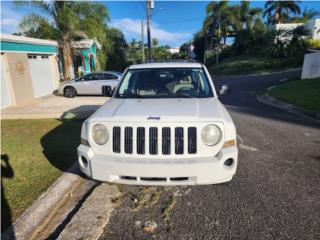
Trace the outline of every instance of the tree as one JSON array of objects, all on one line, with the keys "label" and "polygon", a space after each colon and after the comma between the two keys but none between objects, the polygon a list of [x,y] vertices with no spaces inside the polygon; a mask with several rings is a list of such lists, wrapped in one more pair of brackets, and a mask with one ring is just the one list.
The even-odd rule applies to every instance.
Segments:
[{"label": "tree", "polygon": [[34,38],[47,39],[58,39],[59,34],[56,30],[50,23],[48,20],[41,16],[35,14],[31,14],[22,18],[22,19],[19,25],[20,29],[23,30],[23,34],[26,36]]},{"label": "tree", "polygon": [[82,1],[84,2],[79,2],[74,6],[74,10],[79,18],[79,27],[78,36],[80,31],[85,33],[88,38],[96,38],[100,43],[102,47],[97,53],[97,63],[101,66],[97,68],[103,69],[105,68],[107,59],[106,46],[108,44],[107,37],[108,26],[107,26],[106,22],[110,20],[108,10],[105,5],[97,2]]},{"label": "tree", "polygon": [[60,1],[32,1],[28,2],[16,2],[17,6],[28,4],[31,4],[43,12],[46,16],[35,14],[33,13],[24,17],[20,25],[25,31],[31,35],[40,36],[44,38],[51,38],[60,42],[62,47],[63,54],[64,76],[65,79],[70,79],[71,77],[72,62],[71,41],[77,36],[79,36],[79,31],[85,31],[89,37],[96,36],[97,32],[99,32],[98,40],[103,41],[99,39],[105,37],[103,33],[105,26],[105,21],[109,19],[106,7],[102,4],[94,2],[82,2]]},{"label": "tree", "polygon": [[129,44],[128,49],[128,58],[129,62],[134,64],[135,63],[140,62],[142,59],[140,48],[141,44],[138,43],[134,37]]},{"label": "tree", "polygon": [[199,32],[194,35],[193,44],[194,48],[194,52],[196,55],[196,60],[200,62],[204,62],[205,44],[205,39],[202,33],[203,32]]},{"label": "tree", "polygon": [[113,28],[108,28],[106,32],[106,39],[107,43],[103,47],[107,48],[105,49],[106,57],[106,64],[105,68],[108,70],[119,71],[123,71],[127,66],[128,65],[126,55],[127,44],[125,40],[125,38],[123,34],[119,29]]},{"label": "tree", "polygon": [[267,48],[266,53],[272,57],[282,58],[285,57],[290,57],[295,60],[303,59],[303,57],[307,49],[308,45],[308,41],[310,38],[311,32],[303,26],[299,26],[296,28],[291,30],[287,30],[283,29],[269,31],[266,37],[270,40]]},{"label": "tree", "polygon": [[290,13],[295,14],[300,14],[301,11],[297,1],[291,0],[293,1],[282,1],[278,0],[276,1],[266,1],[265,5],[264,6],[264,18],[266,15],[268,19],[268,23],[272,24],[287,23],[290,17]]},{"label": "tree", "polygon": [[219,54],[222,50],[221,41],[223,38],[223,44],[226,45],[226,40],[228,36],[231,31],[230,27],[232,26],[233,19],[234,9],[228,5],[228,1],[221,1],[217,2],[213,1],[207,5],[206,10],[207,17],[205,19],[203,25],[203,32],[208,35],[209,35],[210,39],[210,50],[213,47],[216,54],[216,64],[219,60]]},{"label": "tree", "polygon": [[320,11],[318,11],[311,9],[309,10],[306,6],[303,11],[302,16],[297,16],[290,18],[290,22],[295,23],[306,23],[314,17],[318,15],[320,15]]},{"label": "tree", "polygon": [[190,49],[190,47],[191,43],[189,42],[185,42],[187,43],[183,43],[180,47],[179,50],[179,54],[181,59],[187,59],[189,55]]},{"label": "tree", "polygon": [[258,16],[262,13],[262,9],[258,8],[250,8],[250,2],[245,0],[241,0],[239,8],[240,12],[239,22],[241,23],[242,27],[242,29],[248,29],[252,27],[253,26],[254,18]]},{"label": "tree", "polygon": [[157,47],[159,42],[158,43],[158,39],[154,38],[152,40],[152,45],[153,47]]},{"label": "tree", "polygon": [[213,1],[208,4],[206,8],[206,12],[207,16],[204,21],[203,28],[204,32],[209,34],[210,38],[210,47],[212,47],[213,37],[217,38],[216,39],[219,44],[222,38],[226,39],[228,32],[230,24],[230,18],[232,13],[231,10],[228,5],[228,1],[223,1],[217,2]]}]

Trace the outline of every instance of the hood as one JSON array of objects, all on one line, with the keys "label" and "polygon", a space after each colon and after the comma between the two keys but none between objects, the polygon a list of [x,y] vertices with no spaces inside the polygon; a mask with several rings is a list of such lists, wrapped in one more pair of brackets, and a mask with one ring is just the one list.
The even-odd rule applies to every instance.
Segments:
[{"label": "hood", "polygon": [[163,99],[121,99],[113,98],[108,101],[90,117],[98,121],[145,122],[155,121],[168,122],[172,122],[205,121],[222,121],[225,119],[224,114],[224,108],[217,98],[203,98]]},{"label": "hood", "polygon": [[77,78],[73,78],[75,79],[68,80],[61,82],[61,85],[63,85],[71,83],[76,81],[77,80],[81,78],[79,77]]}]

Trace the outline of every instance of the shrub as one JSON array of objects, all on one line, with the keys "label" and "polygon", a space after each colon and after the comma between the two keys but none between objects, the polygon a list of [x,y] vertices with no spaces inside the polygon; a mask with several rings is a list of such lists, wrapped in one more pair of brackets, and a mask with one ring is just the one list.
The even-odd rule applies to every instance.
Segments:
[{"label": "shrub", "polygon": [[308,47],[312,49],[320,49],[320,39],[311,39],[307,40]]}]

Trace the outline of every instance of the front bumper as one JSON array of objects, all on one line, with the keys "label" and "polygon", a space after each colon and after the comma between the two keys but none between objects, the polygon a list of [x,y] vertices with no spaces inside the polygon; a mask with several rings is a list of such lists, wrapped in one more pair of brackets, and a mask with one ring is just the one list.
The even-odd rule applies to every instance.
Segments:
[{"label": "front bumper", "polygon": [[[181,159],[182,158],[163,160],[155,157],[148,159],[138,159],[125,156],[121,157],[105,156],[95,154],[90,147],[81,144],[78,148],[78,158],[81,171],[91,178],[97,180],[118,183],[144,185],[182,185],[213,184],[226,182],[231,180],[236,171],[238,158],[238,152],[237,147],[231,147],[223,149],[215,156],[203,158]],[[232,158],[234,163],[230,166],[224,164],[225,160]]]}]

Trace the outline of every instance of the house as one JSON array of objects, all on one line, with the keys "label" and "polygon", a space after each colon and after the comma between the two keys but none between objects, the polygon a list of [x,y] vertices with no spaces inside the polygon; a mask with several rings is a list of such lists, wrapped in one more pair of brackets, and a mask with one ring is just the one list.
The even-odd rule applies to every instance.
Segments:
[{"label": "house", "polygon": [[[305,23],[290,23],[280,24],[276,24],[272,26],[275,30],[283,30],[287,32],[295,29],[300,26],[304,26],[306,29],[310,30],[311,36],[314,39],[320,39],[320,19],[312,19]],[[285,37],[281,36],[279,37],[283,40],[290,40],[288,36]],[[284,35],[286,35],[285,33]]]},{"label": "house", "polygon": [[101,44],[95,39],[82,39],[84,40],[77,41],[73,41],[71,44],[72,49],[74,54],[74,59],[73,63],[74,67],[74,74],[75,76],[84,75],[96,71],[97,63],[97,50],[101,48]]},{"label": "house", "polygon": [[311,20],[305,25],[307,29],[309,29],[311,32],[313,40],[314,39],[319,39],[320,41],[320,19],[313,19]]},{"label": "house", "polygon": [[1,34],[1,44],[0,48],[1,56],[0,60],[1,64],[1,109],[2,109],[12,106],[21,106],[32,102],[37,98],[51,94],[54,90],[58,88],[60,80],[57,59],[57,54],[58,42],[46,40],[3,34]]},{"label": "house", "polygon": [[180,52],[180,48],[178,47],[174,48],[169,48],[168,51],[169,52],[172,54],[178,54]]}]

